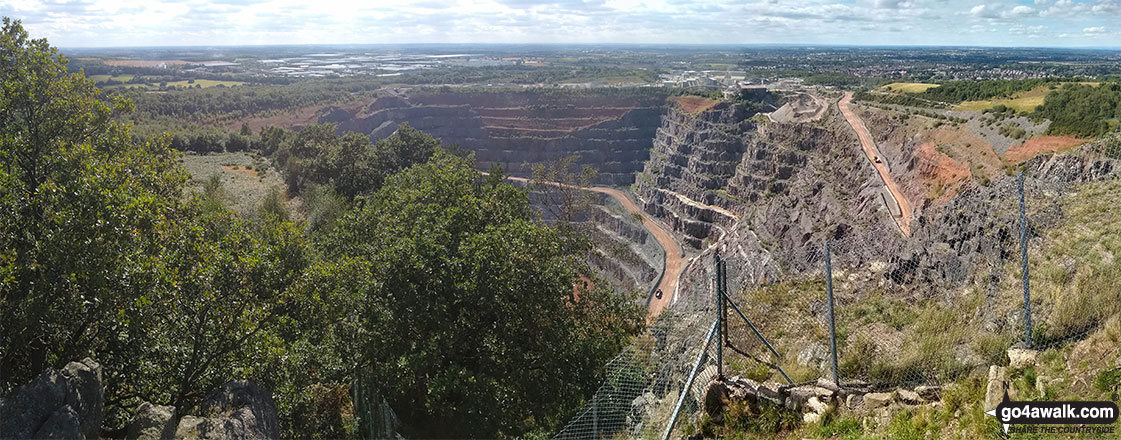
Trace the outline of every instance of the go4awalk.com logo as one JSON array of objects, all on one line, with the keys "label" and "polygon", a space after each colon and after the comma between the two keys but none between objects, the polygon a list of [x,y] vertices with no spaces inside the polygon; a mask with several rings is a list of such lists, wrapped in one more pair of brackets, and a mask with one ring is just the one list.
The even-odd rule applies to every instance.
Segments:
[{"label": "go4awalk.com logo", "polygon": [[1115,434],[1115,426],[1110,426],[1118,419],[1118,407],[1114,402],[1102,401],[1087,402],[1083,401],[1062,401],[1058,402],[1038,401],[1010,401],[1006,392],[1002,402],[995,409],[985,412],[1001,421],[1005,433],[1060,434]]}]

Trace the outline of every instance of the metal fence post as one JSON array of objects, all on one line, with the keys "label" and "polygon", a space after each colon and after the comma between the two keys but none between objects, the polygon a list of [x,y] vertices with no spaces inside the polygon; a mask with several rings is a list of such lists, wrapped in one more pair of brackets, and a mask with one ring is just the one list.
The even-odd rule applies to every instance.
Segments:
[{"label": "metal fence post", "polygon": [[1030,296],[1029,273],[1028,257],[1027,228],[1024,197],[1024,179],[1023,172],[1018,172],[1018,179],[1019,211],[1020,235],[1021,252],[1022,266],[1022,281],[1024,301],[1024,307],[1025,336],[1024,339],[1025,347],[1031,348],[1032,342],[1031,314],[1030,307]]},{"label": "metal fence post", "polygon": [[717,379],[723,379],[723,341],[724,333],[723,329],[724,323],[723,313],[725,288],[726,268],[726,261],[717,256],[716,258],[717,272],[716,290],[717,322],[716,353],[717,375]]},{"label": "metal fence post", "polygon": [[825,254],[825,263],[828,304],[828,316],[829,322],[832,368],[832,374],[834,383],[840,385],[838,371],[836,334],[835,327],[834,300],[832,280],[830,249],[830,243],[826,239],[824,248]]}]

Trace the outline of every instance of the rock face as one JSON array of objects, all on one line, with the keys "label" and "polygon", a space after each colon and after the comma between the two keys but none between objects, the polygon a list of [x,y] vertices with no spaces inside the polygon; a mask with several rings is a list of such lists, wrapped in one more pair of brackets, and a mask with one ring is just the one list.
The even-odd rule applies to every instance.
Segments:
[{"label": "rock face", "polygon": [[580,155],[579,163],[591,165],[600,170],[596,183],[612,185],[630,185],[647,158],[667,93],[657,90],[634,91],[616,90],[569,91],[464,91],[429,89],[416,89],[401,95],[378,98],[365,110],[353,116],[330,112],[321,115],[320,122],[340,122],[340,130],[368,133],[375,140],[390,136],[399,123],[407,123],[449,144],[456,144],[475,152],[479,167],[486,170],[493,164],[500,164],[512,175],[528,177],[532,171],[526,164],[540,163],[571,155]]},{"label": "rock face", "polygon": [[279,425],[275,403],[269,391],[248,381],[231,381],[208,396],[200,407],[200,412],[207,417],[189,415],[182,418],[179,422],[175,432],[175,438],[221,439],[272,439],[279,438]]},{"label": "rock face", "polygon": [[127,440],[157,440],[174,438],[176,431],[175,407],[156,405],[144,401],[137,409],[128,429]]},{"label": "rock face", "polygon": [[79,362],[72,362],[60,370],[51,369],[44,372],[31,382],[16,389],[9,395],[0,400],[0,431],[5,439],[46,438],[95,438],[99,436],[104,414],[101,366],[91,359],[87,358]]}]

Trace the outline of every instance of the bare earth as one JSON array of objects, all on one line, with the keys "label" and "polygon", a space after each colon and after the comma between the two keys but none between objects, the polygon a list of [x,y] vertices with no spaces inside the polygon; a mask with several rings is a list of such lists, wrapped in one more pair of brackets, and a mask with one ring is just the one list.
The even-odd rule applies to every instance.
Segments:
[{"label": "bare earth", "polygon": [[874,159],[878,156],[876,147],[870,134],[860,118],[849,107],[853,96],[852,92],[846,92],[838,104],[841,111],[846,120],[857,134],[864,152],[870,160],[899,206],[901,214],[900,218],[895,219],[897,224],[904,235],[910,236],[910,225],[913,215],[913,210],[909,200],[905,198],[887,169],[887,165]]},{"label": "bare earth", "polygon": [[1004,153],[1004,159],[1011,164],[1018,164],[1027,160],[1039,154],[1059,151],[1073,147],[1089,141],[1089,139],[1082,139],[1067,135],[1069,136],[1040,136],[1032,138],[1021,144],[1015,145]]},{"label": "bare earth", "polygon": [[[663,292],[662,298],[651,297],[647,318],[647,322],[651,323],[671,301],[684,264],[683,256],[679,245],[670,232],[661,225],[645,215],[625,193],[616,189],[607,187],[588,187],[583,189],[608,195],[616,199],[630,212],[639,214],[642,219],[643,226],[652,234],[662,247],[666,258],[663,276],[657,288]],[[506,179],[522,182],[530,182],[525,178],[507,176]],[[544,182],[553,185],[562,185],[558,183]]]}]

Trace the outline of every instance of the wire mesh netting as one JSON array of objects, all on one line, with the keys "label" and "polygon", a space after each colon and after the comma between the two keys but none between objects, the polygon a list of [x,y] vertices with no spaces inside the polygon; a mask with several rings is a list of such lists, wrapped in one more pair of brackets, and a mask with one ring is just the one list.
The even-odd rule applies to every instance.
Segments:
[{"label": "wire mesh netting", "polygon": [[[715,356],[710,355],[715,346],[713,324],[715,316],[715,305],[711,290],[707,290],[704,282],[694,288],[688,286],[678,290],[679,300],[671,307],[666,309],[652,326],[606,366],[605,379],[597,391],[554,438],[561,439],[624,438],[632,437],[651,438],[662,438],[680,401],[686,412],[695,410],[703,388],[716,374]],[[707,268],[697,267],[703,272]]]},{"label": "wire mesh netting", "polygon": [[882,224],[858,233],[839,229],[828,239],[833,277],[827,280],[825,241],[812,242],[800,249],[786,249],[786,255],[796,255],[783,271],[763,283],[742,282],[737,290],[735,268],[756,265],[755,257],[730,252],[726,257],[732,273],[730,292],[742,312],[775,347],[776,357],[742,319],[729,319],[725,362],[729,370],[753,379],[783,381],[776,366],[797,382],[833,377],[827,281],[832,281],[838,376],[841,383],[863,383],[879,389],[948,383],[989,365],[1008,365],[1008,348],[1062,351],[1104,329],[1121,334],[1121,267],[1115,259],[1121,249],[1121,229],[1114,221],[1120,214],[1121,189],[1112,159],[1121,157],[1121,142],[1113,137],[1086,147],[1087,154],[1101,160],[1058,156],[1022,165],[1028,175],[1023,181],[1023,222],[1020,210],[1020,180],[1009,176],[971,187],[912,224],[913,235],[907,238],[895,224]]},{"label": "wire mesh netting", "polygon": [[[1121,228],[1114,219],[1121,218],[1121,142],[1116,135],[1082,147],[1078,155],[1044,156],[1001,171],[1007,174],[973,185],[941,189],[949,194],[926,212],[917,212],[904,231],[898,211],[887,221],[868,221],[860,228],[820,225],[827,238],[774,249],[761,244],[752,230],[741,224],[720,229],[721,237],[686,268],[674,301],[654,327],[608,366],[607,381],[556,438],[661,437],[671,428],[677,439],[690,416],[698,412],[705,387],[717,373],[717,348],[722,346],[724,374],[760,381],[798,384],[836,377],[842,386],[882,389],[951,383],[991,365],[1009,365],[1009,348],[1030,348],[1059,359],[1083,356],[1102,347],[1115,347],[1121,340]],[[715,305],[717,259],[725,261],[728,304],[720,310]],[[915,166],[936,169],[944,165],[921,162]],[[1012,171],[1022,171],[1026,177],[1018,180]],[[710,344],[705,337],[716,328]],[[680,400],[680,417],[674,414]]]}]

